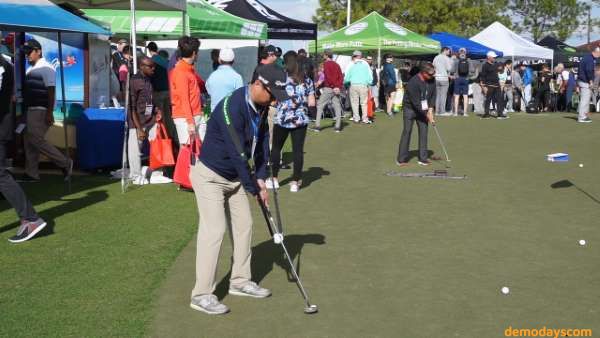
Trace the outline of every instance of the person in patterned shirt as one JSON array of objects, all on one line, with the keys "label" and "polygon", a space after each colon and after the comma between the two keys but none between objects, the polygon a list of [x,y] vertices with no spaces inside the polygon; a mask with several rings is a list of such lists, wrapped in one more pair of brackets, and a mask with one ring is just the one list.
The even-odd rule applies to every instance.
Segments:
[{"label": "person in patterned shirt", "polygon": [[309,75],[304,73],[298,61],[297,53],[293,51],[289,51],[284,56],[284,60],[287,76],[286,90],[290,98],[277,104],[273,124],[274,122],[273,136],[271,154],[271,162],[273,165],[273,181],[267,179],[267,188],[274,189],[280,188],[277,178],[280,167],[281,151],[284,144],[288,136],[291,135],[292,142],[293,162],[293,175],[290,187],[290,192],[297,192],[302,184],[301,177],[304,158],[304,146],[307,128],[309,122],[308,107],[313,107],[316,105],[314,84]]}]

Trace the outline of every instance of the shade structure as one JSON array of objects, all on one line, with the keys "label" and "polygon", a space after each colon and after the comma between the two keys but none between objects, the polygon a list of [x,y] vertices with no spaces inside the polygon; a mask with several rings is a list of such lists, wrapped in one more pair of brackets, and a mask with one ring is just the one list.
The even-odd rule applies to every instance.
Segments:
[{"label": "shade structure", "polygon": [[552,49],[554,52],[554,64],[562,63],[567,66],[571,66],[578,65],[581,59],[585,56],[584,52],[577,51],[577,49],[557,39],[550,35],[548,35],[539,41],[538,44],[545,47]]},{"label": "shade structure", "polygon": [[[186,9],[190,35],[198,38],[219,39],[267,39],[267,34],[266,24],[237,17],[213,6],[203,0],[195,0],[189,2]],[[183,16],[179,11],[145,11],[136,11],[136,31],[138,35],[147,39],[177,39],[184,34]],[[111,32],[117,36],[129,37],[131,29],[130,10],[83,9],[85,15],[110,27]]]},{"label": "shade structure", "polygon": [[110,35],[109,31],[103,28],[77,16],[59,7],[47,0],[0,0],[0,30],[9,31],[19,31],[40,32],[55,31],[88,33],[106,35]]},{"label": "shade structure", "polygon": [[[105,0],[51,0],[58,4],[64,3],[69,4],[77,8],[113,9],[130,9],[130,5],[129,1]],[[186,0],[136,0],[135,5],[136,9],[143,10],[176,10],[183,11],[186,7]],[[28,2],[27,0],[23,0],[23,2]]]},{"label": "shade structure", "polygon": [[317,25],[313,23],[309,23],[300,21],[284,16],[261,3],[259,0],[208,0],[209,3],[234,15],[243,18],[267,24],[268,30],[268,39],[299,40],[313,40],[317,38]]},{"label": "shade structure", "polygon": [[495,22],[476,35],[470,38],[471,40],[476,42],[503,52],[505,58],[526,59],[538,59],[553,60],[553,50],[539,46],[515,33],[499,22]]},{"label": "shade structure", "polygon": [[430,38],[440,42],[441,46],[445,46],[451,48],[453,52],[457,52],[459,49],[464,48],[467,50],[467,57],[474,59],[481,59],[486,58],[487,51],[493,51],[502,58],[503,53],[500,51],[486,46],[466,38],[444,32],[438,32],[428,35]]},{"label": "shade structure", "polygon": [[[441,48],[439,42],[411,31],[396,24],[376,12],[371,12],[370,14],[357,21],[318,40],[317,51],[323,51],[328,48],[337,54],[349,54],[356,50],[371,52],[387,52],[403,56],[437,54]],[[310,42],[309,48],[314,50],[314,42]]]}]

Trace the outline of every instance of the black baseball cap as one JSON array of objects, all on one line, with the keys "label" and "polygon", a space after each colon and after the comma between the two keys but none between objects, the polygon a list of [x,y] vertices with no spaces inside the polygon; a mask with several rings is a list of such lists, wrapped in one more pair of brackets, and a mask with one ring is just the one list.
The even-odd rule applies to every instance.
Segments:
[{"label": "black baseball cap", "polygon": [[259,65],[256,69],[254,75],[253,82],[259,80],[270,92],[275,99],[280,102],[288,99],[291,97],[287,94],[286,87],[286,83],[287,77],[284,71],[276,65],[272,64],[265,65]]},{"label": "black baseball cap", "polygon": [[23,51],[26,55],[30,53],[34,50],[42,50],[42,46],[41,45],[38,41],[34,39],[30,39],[24,43],[22,49]]},{"label": "black baseball cap", "polygon": [[266,52],[268,54],[275,54],[277,52],[276,48],[272,45],[266,45],[268,46],[264,47],[264,52]]}]

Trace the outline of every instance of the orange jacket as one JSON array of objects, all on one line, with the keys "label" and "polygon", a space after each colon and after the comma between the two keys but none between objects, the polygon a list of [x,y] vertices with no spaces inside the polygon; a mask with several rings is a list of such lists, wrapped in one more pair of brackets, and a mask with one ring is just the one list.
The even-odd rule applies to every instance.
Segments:
[{"label": "orange jacket", "polygon": [[172,70],[169,78],[172,107],[172,118],[185,118],[189,124],[194,124],[194,116],[202,115],[199,81],[199,77],[196,73],[193,65],[191,65],[182,60],[180,60]]}]

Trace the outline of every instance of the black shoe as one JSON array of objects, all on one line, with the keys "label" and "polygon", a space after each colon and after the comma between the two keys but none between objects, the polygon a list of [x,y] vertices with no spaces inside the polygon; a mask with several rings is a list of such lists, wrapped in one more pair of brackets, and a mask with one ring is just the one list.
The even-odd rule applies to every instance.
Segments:
[{"label": "black shoe", "polygon": [[38,182],[41,180],[38,178],[34,178],[26,174],[24,174],[21,176],[16,178],[16,181],[22,183],[33,183]]},{"label": "black shoe", "polygon": [[491,117],[491,115],[489,114],[485,114],[481,116],[482,119],[486,119]]},{"label": "black shoe", "polygon": [[312,127],[314,128],[310,128],[308,129],[314,132],[320,132],[321,130],[321,128],[319,127]]},{"label": "black shoe", "polygon": [[73,160],[71,159],[69,159],[69,163],[67,168],[65,168],[61,169],[64,177],[64,181],[69,181],[71,178],[73,170]]}]

